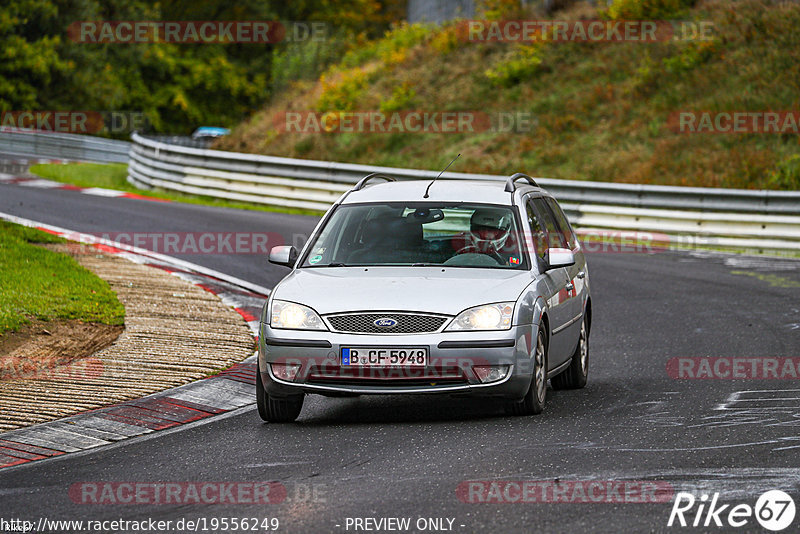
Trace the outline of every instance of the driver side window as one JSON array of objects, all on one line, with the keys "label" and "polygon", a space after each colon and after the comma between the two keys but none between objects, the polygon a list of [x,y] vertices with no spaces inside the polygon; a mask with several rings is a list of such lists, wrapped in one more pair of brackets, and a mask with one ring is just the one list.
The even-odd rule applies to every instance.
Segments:
[{"label": "driver side window", "polygon": [[540,268],[544,265],[544,260],[548,247],[548,243],[546,230],[533,206],[532,200],[528,200],[526,204],[526,208],[528,223],[532,233],[533,243],[532,255],[537,258]]},{"label": "driver side window", "polygon": [[546,230],[549,248],[567,248],[567,241],[565,236],[559,228],[551,211],[542,197],[538,197],[531,200]]}]

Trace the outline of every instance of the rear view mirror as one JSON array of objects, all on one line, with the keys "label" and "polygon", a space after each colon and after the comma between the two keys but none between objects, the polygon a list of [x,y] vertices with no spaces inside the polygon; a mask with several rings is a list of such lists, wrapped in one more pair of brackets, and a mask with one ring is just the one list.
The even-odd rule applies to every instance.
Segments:
[{"label": "rear view mirror", "polygon": [[298,253],[294,246],[283,245],[285,246],[277,246],[272,248],[269,255],[269,262],[275,264],[285,266],[290,268],[294,267],[298,257]]},{"label": "rear view mirror", "polygon": [[562,248],[550,248],[547,252],[545,260],[547,265],[545,270],[555,269],[555,268],[571,266],[575,264],[575,260],[573,252],[571,250]]}]

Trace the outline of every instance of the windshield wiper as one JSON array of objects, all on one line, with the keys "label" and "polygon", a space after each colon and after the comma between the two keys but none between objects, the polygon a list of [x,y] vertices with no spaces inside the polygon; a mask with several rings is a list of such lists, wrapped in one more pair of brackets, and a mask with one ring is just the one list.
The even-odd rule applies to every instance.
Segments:
[{"label": "windshield wiper", "polygon": [[324,267],[348,267],[349,265],[339,262],[334,262],[324,265]]}]

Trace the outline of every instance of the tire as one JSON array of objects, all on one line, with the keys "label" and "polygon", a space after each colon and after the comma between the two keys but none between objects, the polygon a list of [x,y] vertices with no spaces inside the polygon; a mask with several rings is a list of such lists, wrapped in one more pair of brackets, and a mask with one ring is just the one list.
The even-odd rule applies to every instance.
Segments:
[{"label": "tire", "polygon": [[506,406],[506,412],[510,414],[519,416],[540,414],[543,411],[546,400],[547,378],[547,339],[544,330],[540,328],[537,335],[537,340],[531,384],[525,396],[521,401],[509,402]]},{"label": "tire", "polygon": [[589,355],[589,333],[585,317],[582,322],[578,344],[571,358],[570,365],[561,373],[551,379],[551,384],[554,390],[580,389],[586,385],[588,377]]},{"label": "tire", "polygon": [[256,397],[259,416],[265,421],[275,423],[283,423],[294,422],[301,412],[304,400],[303,395],[293,397],[281,398],[274,398],[269,396],[265,390],[261,378],[260,365],[257,363],[256,388]]}]

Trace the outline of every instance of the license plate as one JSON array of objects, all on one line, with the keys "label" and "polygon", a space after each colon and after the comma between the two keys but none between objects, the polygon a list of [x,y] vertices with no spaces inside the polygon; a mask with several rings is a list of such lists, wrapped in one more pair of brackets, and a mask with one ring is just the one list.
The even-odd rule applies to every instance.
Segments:
[{"label": "license plate", "polygon": [[362,367],[423,367],[427,365],[428,359],[428,349],[424,347],[356,347],[346,348],[342,347],[341,352],[341,360],[342,366],[349,367],[355,366]]}]

